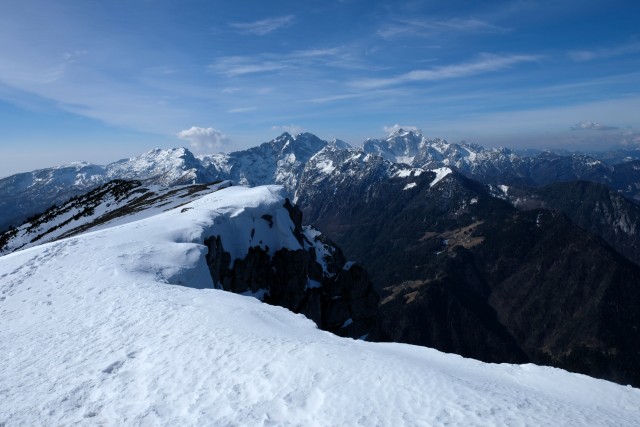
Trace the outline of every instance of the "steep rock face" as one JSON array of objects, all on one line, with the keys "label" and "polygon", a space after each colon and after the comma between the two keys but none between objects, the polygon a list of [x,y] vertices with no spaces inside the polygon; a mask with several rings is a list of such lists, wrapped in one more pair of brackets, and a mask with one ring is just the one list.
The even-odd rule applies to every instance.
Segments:
[{"label": "steep rock face", "polygon": [[[293,232],[303,249],[296,250],[282,248],[270,255],[269,248],[251,247],[245,257],[232,262],[230,253],[225,250],[219,236],[211,236],[205,242],[208,248],[207,261],[214,283],[224,290],[257,297],[267,303],[284,307],[294,312],[303,314],[312,320],[322,329],[344,336],[355,338],[366,338],[376,324],[378,297],[365,270],[357,264],[347,263],[341,251],[319,233],[309,228],[303,229],[301,211],[287,200],[285,206],[294,224]],[[263,217],[263,221],[270,222],[271,217]]]}]

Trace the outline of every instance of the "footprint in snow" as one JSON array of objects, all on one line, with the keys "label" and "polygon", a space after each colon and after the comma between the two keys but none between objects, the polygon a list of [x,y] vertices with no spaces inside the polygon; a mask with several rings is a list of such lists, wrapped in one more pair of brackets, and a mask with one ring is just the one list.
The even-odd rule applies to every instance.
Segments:
[{"label": "footprint in snow", "polygon": [[103,373],[110,374],[116,373],[123,365],[125,361],[116,361],[111,364],[102,370]]}]

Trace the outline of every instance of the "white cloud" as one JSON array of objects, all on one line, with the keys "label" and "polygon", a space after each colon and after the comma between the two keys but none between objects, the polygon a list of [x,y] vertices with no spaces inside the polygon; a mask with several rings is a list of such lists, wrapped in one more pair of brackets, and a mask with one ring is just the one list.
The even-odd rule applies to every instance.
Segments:
[{"label": "white cloud", "polygon": [[403,130],[407,131],[420,132],[420,129],[414,126],[410,126],[395,124],[392,126],[384,126],[383,128],[384,132],[388,134],[392,134],[397,132],[402,129]]},{"label": "white cloud", "polygon": [[509,29],[497,26],[475,18],[462,19],[458,18],[448,20],[428,20],[406,19],[398,19],[391,23],[385,25],[376,33],[380,36],[386,39],[394,39],[402,37],[432,37],[446,33],[501,33],[508,32]]},{"label": "white cloud", "polygon": [[348,46],[339,46],[331,48],[300,50],[277,54],[273,53],[265,53],[248,56],[232,56],[220,57],[207,66],[209,70],[228,77],[233,77],[266,72],[286,70],[295,70],[307,68],[330,67],[344,69],[356,69],[364,67],[356,51]]},{"label": "white cloud", "polygon": [[237,108],[233,108],[228,110],[228,113],[243,113],[252,111],[256,109],[256,107],[241,107]]},{"label": "white cloud", "polygon": [[232,57],[222,57],[208,67],[211,70],[230,77],[242,76],[242,75],[281,70],[288,67],[287,63],[269,60],[263,61],[258,61],[254,58],[250,57],[244,57],[234,56]]},{"label": "white cloud", "polygon": [[244,33],[263,36],[281,28],[287,27],[293,24],[294,19],[294,15],[287,15],[285,16],[277,17],[260,20],[248,23],[231,23],[230,26],[239,30]]},{"label": "white cloud", "polygon": [[365,96],[367,93],[348,93],[350,94],[345,94],[333,95],[315,98],[310,99],[306,102],[321,104],[324,103],[328,103],[338,101],[351,99]]},{"label": "white cloud", "polygon": [[597,130],[601,131],[614,130],[618,129],[617,127],[604,125],[596,122],[585,121],[581,121],[575,125],[570,127],[570,129],[575,131],[578,130]]},{"label": "white cloud", "polygon": [[221,132],[213,128],[209,128],[195,127],[195,126],[188,129],[177,132],[177,138],[184,140],[189,141],[191,147],[195,150],[218,149],[223,147],[229,141],[228,137]]},{"label": "white cloud", "polygon": [[517,64],[525,62],[532,62],[541,58],[539,56],[527,55],[497,56],[499,55],[482,54],[479,60],[465,63],[443,66],[426,70],[414,70],[407,73],[387,78],[373,78],[358,80],[351,83],[352,86],[365,89],[372,89],[391,86],[420,81],[432,81],[462,77],[504,69]]},{"label": "white cloud", "polygon": [[284,125],[272,126],[271,130],[282,132],[286,132],[292,135],[296,135],[301,133],[305,130],[301,126],[290,124],[292,125]]},{"label": "white cloud", "polygon": [[577,62],[584,62],[599,59],[601,59],[639,52],[640,50],[640,41],[603,49],[572,51],[567,54],[569,58]]}]

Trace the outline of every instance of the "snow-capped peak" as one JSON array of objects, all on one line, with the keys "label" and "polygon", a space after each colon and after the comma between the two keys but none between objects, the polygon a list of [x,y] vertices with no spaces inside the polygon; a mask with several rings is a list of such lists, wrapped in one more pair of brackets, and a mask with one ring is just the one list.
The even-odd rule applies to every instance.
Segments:
[{"label": "snow-capped peak", "polygon": [[342,140],[338,139],[334,139],[330,141],[328,145],[339,149],[348,149],[352,148],[350,144]]}]

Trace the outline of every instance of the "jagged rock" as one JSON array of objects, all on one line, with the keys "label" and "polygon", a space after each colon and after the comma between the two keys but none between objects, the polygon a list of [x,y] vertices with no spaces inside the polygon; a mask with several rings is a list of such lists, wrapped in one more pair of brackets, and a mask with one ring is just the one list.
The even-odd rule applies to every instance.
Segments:
[{"label": "jagged rock", "polygon": [[[283,248],[270,255],[268,248],[252,247],[244,258],[232,262],[230,253],[225,251],[220,236],[211,236],[204,241],[208,249],[206,260],[215,285],[227,291],[249,294],[260,297],[267,303],[284,307],[294,312],[304,314],[321,328],[343,336],[358,338],[368,335],[376,324],[378,302],[379,298],[366,271],[359,264],[347,263],[342,252],[325,237],[319,234],[306,235],[302,227],[302,212],[287,199],[284,206],[288,211],[294,225],[293,232],[303,248],[298,250]],[[323,266],[318,260],[318,251],[322,251],[321,255]]]}]

